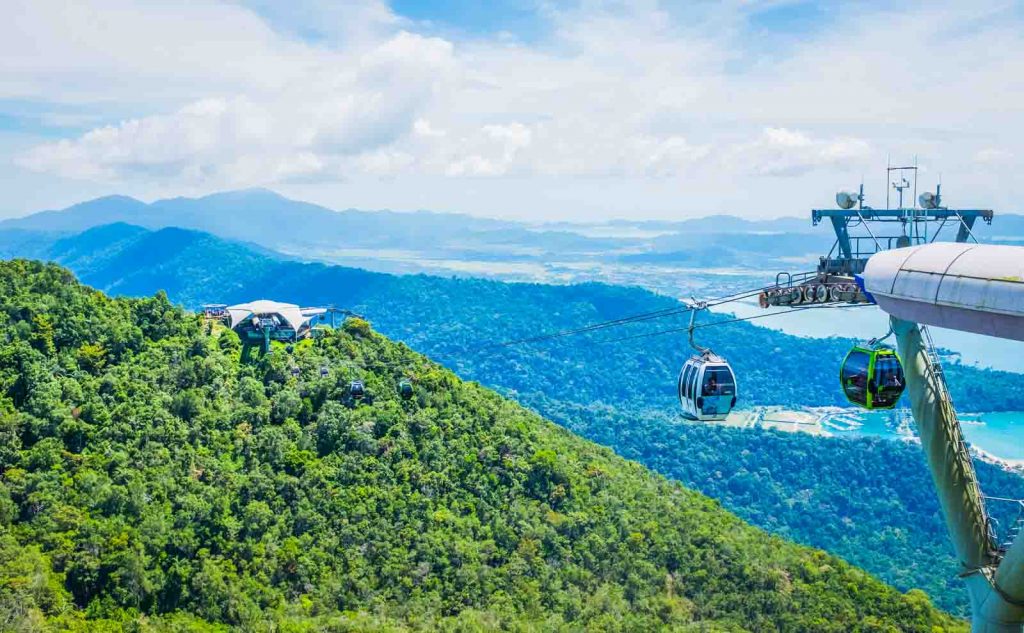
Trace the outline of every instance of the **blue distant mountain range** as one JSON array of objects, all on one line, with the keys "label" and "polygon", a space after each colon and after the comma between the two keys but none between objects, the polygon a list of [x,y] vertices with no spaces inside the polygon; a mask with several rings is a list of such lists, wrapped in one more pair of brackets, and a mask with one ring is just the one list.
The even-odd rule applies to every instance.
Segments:
[{"label": "blue distant mountain range", "polygon": [[[191,229],[314,260],[359,265],[400,272],[438,271],[437,260],[488,262],[588,262],[621,264],[720,267],[781,268],[800,258],[812,261],[830,249],[833,239],[828,227],[812,227],[809,218],[790,217],[755,221],[724,215],[677,221],[620,220],[606,223],[555,223],[534,225],[448,213],[344,210],[336,211],[314,204],[292,200],[262,188],[214,194],[199,198],[175,198],[146,203],[124,196],[107,196],[68,207],[0,222],[0,247],[14,239],[28,245],[41,234],[69,235],[112,223],[124,223],[149,229],[176,227]],[[999,214],[992,226],[978,226],[976,232],[980,239],[1024,244],[1024,216]],[[402,265],[382,265],[384,251],[401,254]]]}]

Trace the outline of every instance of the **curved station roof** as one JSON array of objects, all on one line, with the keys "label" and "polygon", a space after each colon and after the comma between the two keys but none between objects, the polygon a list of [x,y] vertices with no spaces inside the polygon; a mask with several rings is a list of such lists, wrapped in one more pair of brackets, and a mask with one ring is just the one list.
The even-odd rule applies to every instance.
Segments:
[{"label": "curved station roof", "polygon": [[863,275],[865,288],[884,311],[904,320],[1010,339],[1024,340],[1024,249],[1014,246],[959,243],[932,243],[880,252],[870,257]]},{"label": "curved station roof", "polygon": [[300,308],[298,305],[262,299],[246,303],[227,307],[231,328],[235,328],[253,317],[267,317],[276,315],[289,327],[297,332],[309,324],[310,320],[326,311],[322,308]]}]

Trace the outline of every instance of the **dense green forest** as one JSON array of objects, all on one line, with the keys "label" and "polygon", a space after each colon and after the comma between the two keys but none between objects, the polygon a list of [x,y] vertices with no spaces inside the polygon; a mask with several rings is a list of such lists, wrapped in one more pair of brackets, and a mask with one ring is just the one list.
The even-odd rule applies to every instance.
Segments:
[{"label": "dense green forest", "polygon": [[[462,377],[479,380],[573,430],[715,498],[751,523],[850,559],[903,590],[923,587],[942,608],[966,614],[967,600],[919,449],[902,443],[820,438],[685,424],[678,418],[674,390],[675,372],[687,353],[681,335],[603,344],[600,336],[569,338],[534,346],[494,348],[489,343],[535,332],[562,329],[672,305],[674,300],[639,289],[596,284],[555,286],[419,276],[398,277],[348,268],[291,262],[205,234],[177,229],[150,232],[122,224],[98,228],[39,248],[37,254],[65,262],[87,282],[115,293],[143,296],[165,288],[172,300],[194,306],[207,301],[237,302],[267,296],[309,305],[332,304],[353,308],[370,318],[376,329],[446,364]],[[740,374],[743,404],[841,404],[833,373],[851,341],[802,339],[741,323],[704,330],[704,341],[728,353]],[[951,365],[946,370],[961,408],[1024,410],[1024,376]],[[987,494],[1022,499],[1021,478],[986,463],[976,464]],[[637,324],[634,331],[683,324],[678,322],[660,326]],[[997,515],[1008,508],[994,506]]]},{"label": "dense green forest", "polygon": [[[352,319],[340,330],[243,365],[238,337],[173,306],[165,296],[116,300],[82,286],[58,266],[15,260],[0,265],[0,578],[0,630],[196,630],[230,625],[255,630],[533,629],[649,630],[666,625],[682,630],[964,630],[964,624],[933,609],[923,592],[899,593],[843,561],[753,529],[709,499],[610,453],[377,334],[362,319]],[[402,400],[395,386],[403,376],[415,379],[414,397]],[[356,377],[366,382],[367,398],[354,401],[347,386]]]},{"label": "dense green forest", "polygon": [[[824,549],[880,576],[898,588],[922,588],[943,608],[966,615],[969,607],[959,568],[943,522],[934,488],[918,445],[878,438],[824,438],[774,431],[754,431],[671,421],[662,411],[626,412],[604,405],[580,405],[535,394],[518,399],[553,420],[601,444],[616,447],[616,451],[717,500],[749,522],[796,541]],[[982,489],[989,494],[1024,499],[1024,477],[984,462],[975,462]],[[989,502],[988,511],[997,520],[1001,537],[1017,516],[1017,504]]]}]

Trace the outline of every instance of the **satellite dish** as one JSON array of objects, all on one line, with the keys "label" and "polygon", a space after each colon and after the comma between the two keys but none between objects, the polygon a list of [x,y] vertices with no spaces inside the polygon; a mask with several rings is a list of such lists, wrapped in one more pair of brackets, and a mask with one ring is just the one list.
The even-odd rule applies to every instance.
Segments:
[{"label": "satellite dish", "polygon": [[922,208],[927,209],[933,209],[938,208],[938,200],[936,195],[930,192],[925,192],[920,194],[918,199]]},{"label": "satellite dish", "polygon": [[852,208],[857,204],[859,196],[857,194],[844,191],[841,191],[836,194],[836,204],[842,209],[847,210]]}]

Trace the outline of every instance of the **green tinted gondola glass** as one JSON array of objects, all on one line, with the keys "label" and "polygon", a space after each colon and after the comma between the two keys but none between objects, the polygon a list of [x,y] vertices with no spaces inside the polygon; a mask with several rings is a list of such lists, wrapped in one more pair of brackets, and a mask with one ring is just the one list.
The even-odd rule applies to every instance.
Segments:
[{"label": "green tinted gondola glass", "polygon": [[412,383],[406,379],[400,380],[399,387],[398,387],[400,396],[404,399],[410,399],[414,394],[414,389]]},{"label": "green tinted gondola glass", "polygon": [[840,374],[841,385],[848,402],[869,410],[894,408],[899,400],[906,385],[902,364],[894,350],[884,347],[874,348],[863,346],[856,346],[849,352],[843,362]]}]

